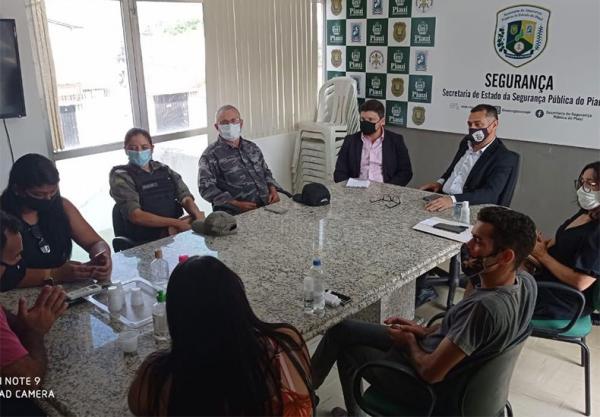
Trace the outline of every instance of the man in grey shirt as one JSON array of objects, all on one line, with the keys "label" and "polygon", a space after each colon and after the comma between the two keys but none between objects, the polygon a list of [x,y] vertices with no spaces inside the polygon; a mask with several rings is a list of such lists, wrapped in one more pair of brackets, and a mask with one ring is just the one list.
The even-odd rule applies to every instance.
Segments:
[{"label": "man in grey shirt", "polygon": [[226,105],[217,110],[215,128],[220,132],[217,141],[209,145],[203,153],[199,162],[198,185],[201,196],[213,205],[213,208],[226,211],[232,214],[237,214],[279,201],[277,189],[282,189],[275,180],[264,159],[262,152],[256,144],[241,137],[241,131],[243,124],[239,111],[233,106]]},{"label": "man in grey shirt", "polygon": [[[348,415],[359,415],[360,411],[355,401],[352,390],[352,379],[356,370],[363,364],[376,360],[396,361],[411,366],[425,382],[434,383],[442,381],[450,370],[480,357],[498,353],[527,336],[538,290],[533,279],[528,273],[517,272],[517,268],[532,250],[536,239],[536,229],[532,220],[527,216],[503,207],[487,207],[480,210],[477,221],[472,231],[473,237],[466,245],[464,253],[468,255],[462,265],[465,273],[479,277],[480,281],[461,301],[450,309],[440,325],[427,328],[405,319],[394,317],[384,320],[387,326],[347,320],[328,330],[312,357],[313,385],[316,390],[323,382],[336,360]],[[403,393],[403,401],[419,406],[424,400],[409,382],[398,378],[386,371],[372,371],[365,376],[370,384],[392,395]],[[342,410],[338,409],[335,414],[340,415]]]}]

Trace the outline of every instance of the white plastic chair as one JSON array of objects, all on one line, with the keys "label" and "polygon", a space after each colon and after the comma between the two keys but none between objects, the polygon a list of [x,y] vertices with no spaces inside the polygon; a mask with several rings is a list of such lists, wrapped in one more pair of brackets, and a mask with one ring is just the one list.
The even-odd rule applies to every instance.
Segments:
[{"label": "white plastic chair", "polygon": [[292,177],[295,187],[302,183],[301,162],[304,152],[310,150],[314,153],[310,156],[318,156],[325,161],[325,172],[324,181],[332,178],[338,151],[347,135],[357,132],[360,127],[356,86],[356,81],[350,77],[337,77],[326,82],[319,91],[318,105],[316,112],[315,121],[300,122],[298,126],[299,132],[295,145],[294,156],[292,166]]}]

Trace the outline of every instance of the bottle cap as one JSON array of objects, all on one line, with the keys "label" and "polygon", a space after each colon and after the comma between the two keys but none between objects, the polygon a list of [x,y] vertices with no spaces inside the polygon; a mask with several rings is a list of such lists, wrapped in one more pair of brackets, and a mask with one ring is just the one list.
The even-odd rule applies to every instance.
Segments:
[{"label": "bottle cap", "polygon": [[156,298],[157,302],[166,302],[166,294],[163,290],[159,290],[157,293]]},{"label": "bottle cap", "polygon": [[178,258],[178,262],[181,263],[182,263],[188,260],[189,258],[189,256],[187,255],[180,255]]},{"label": "bottle cap", "polygon": [[321,266],[321,260],[318,258],[313,259],[313,263],[312,261],[313,266]]},{"label": "bottle cap", "polygon": [[155,250],[154,254],[155,258],[162,258],[162,250],[160,249],[156,250]]}]

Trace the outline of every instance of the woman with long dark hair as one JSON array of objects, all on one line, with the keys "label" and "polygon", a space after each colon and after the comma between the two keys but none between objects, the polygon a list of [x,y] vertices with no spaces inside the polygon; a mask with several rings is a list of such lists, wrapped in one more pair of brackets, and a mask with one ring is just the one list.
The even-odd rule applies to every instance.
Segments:
[{"label": "woman with long dark hair", "polygon": [[135,415],[170,416],[311,416],[313,412],[309,355],[301,335],[291,325],[265,323],[256,317],[251,308],[241,280],[236,274],[216,258],[206,256],[192,258],[176,267],[171,276],[167,289],[167,317],[171,340],[170,350],[156,352],[148,357],[140,367],[129,391],[129,407]]},{"label": "woman with long dark hair", "polygon": [[[575,215],[565,221],[558,229],[554,238],[546,240],[539,234],[532,255],[539,264],[540,268],[535,274],[537,280],[563,283],[577,289],[583,293],[586,299],[583,315],[589,315],[593,309],[592,300],[592,287],[597,284],[600,277],[600,160],[584,166],[575,184],[579,209]],[[575,315],[577,302],[572,295],[563,291],[557,291],[546,288],[539,288],[534,318],[561,319],[570,319]]]},{"label": "woman with long dark hair", "polygon": [[[52,161],[41,155],[35,154],[26,154],[17,160],[11,168],[8,185],[0,197],[0,209],[13,215],[21,221],[21,233],[23,241],[23,258],[27,267],[26,276],[19,282],[11,282],[3,280],[0,284],[3,290],[19,287],[38,286],[50,279],[58,283],[90,278],[101,280],[111,279],[111,251],[108,245],[85,220],[75,206],[68,200],[60,195],[59,184],[59,173]],[[87,264],[70,260],[73,240],[88,252],[91,260]]]}]

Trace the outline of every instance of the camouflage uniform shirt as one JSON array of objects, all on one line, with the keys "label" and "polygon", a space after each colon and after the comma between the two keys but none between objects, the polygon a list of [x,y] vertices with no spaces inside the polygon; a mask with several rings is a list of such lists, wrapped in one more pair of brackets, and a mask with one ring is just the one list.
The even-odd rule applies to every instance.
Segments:
[{"label": "camouflage uniform shirt", "polygon": [[270,185],[280,188],[269,169],[259,148],[255,143],[241,138],[238,149],[230,145],[225,140],[219,137],[218,140],[208,146],[200,158],[199,163],[198,185],[201,196],[206,200],[214,205],[222,205],[233,199],[253,202],[259,205],[267,205]]},{"label": "camouflage uniform shirt", "polygon": [[[127,171],[120,169],[112,169],[109,178],[110,190],[110,194],[118,205],[122,216],[126,219],[136,209],[141,208],[140,197],[135,185],[134,181]],[[167,166],[168,171],[176,186],[176,195],[177,201],[181,204],[186,197],[193,197],[180,175]],[[151,171],[155,170],[166,165],[152,160],[150,163]]]}]

